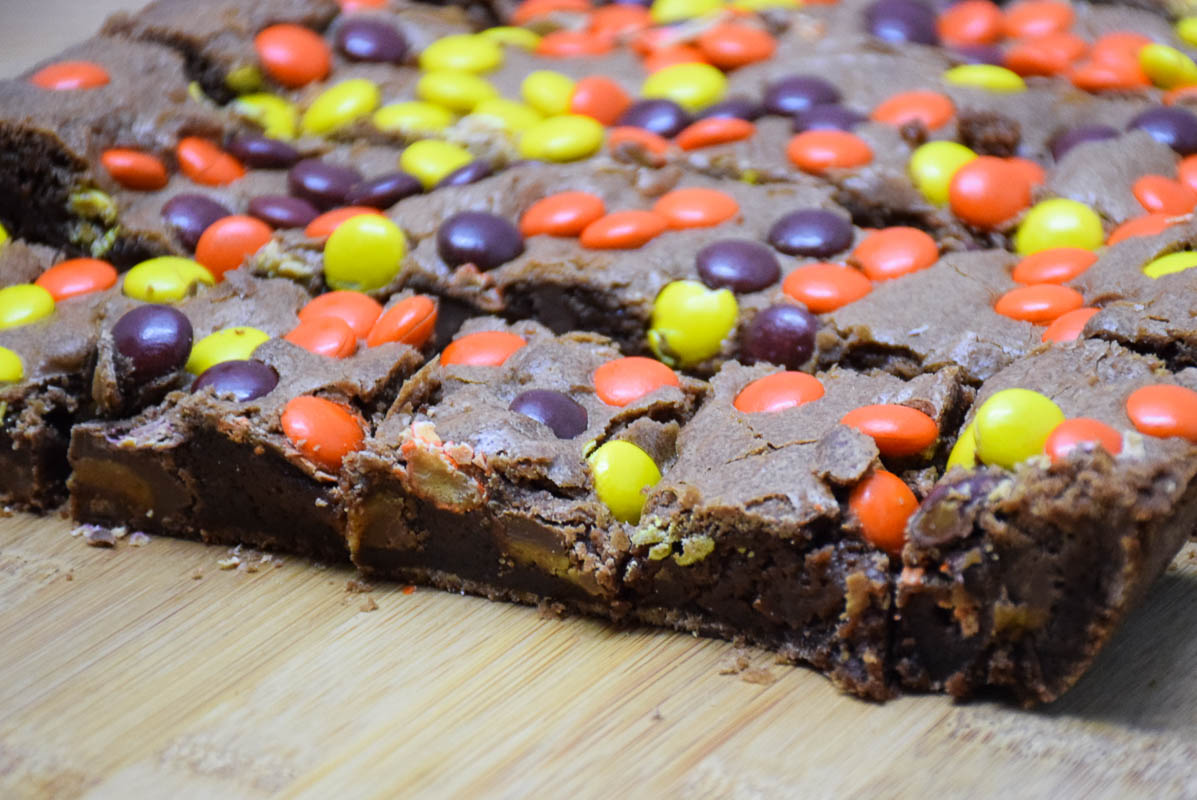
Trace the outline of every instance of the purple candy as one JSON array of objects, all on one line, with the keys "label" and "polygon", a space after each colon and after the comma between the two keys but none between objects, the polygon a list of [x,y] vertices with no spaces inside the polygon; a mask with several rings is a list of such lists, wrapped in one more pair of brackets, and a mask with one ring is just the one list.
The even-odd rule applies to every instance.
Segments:
[{"label": "purple candy", "polygon": [[690,123],[690,117],[682,107],[673,101],[662,99],[640,100],[629,107],[618,120],[617,125],[641,128],[666,138],[672,138]]},{"label": "purple candy", "polygon": [[215,221],[231,215],[230,211],[220,203],[204,195],[187,193],[176,195],[164,205],[161,213],[166,222],[175,229],[180,241],[190,250],[194,250],[201,235]]},{"label": "purple candy", "polygon": [[1117,138],[1120,134],[1116,129],[1103,125],[1083,125],[1064,131],[1053,136],[1049,143],[1049,148],[1055,160],[1060,161],[1069,150],[1085,142],[1099,141]]},{"label": "purple candy", "polygon": [[194,393],[210,387],[218,397],[231,395],[236,402],[244,402],[264,396],[274,389],[279,379],[276,370],[268,364],[258,360],[232,360],[219,363],[207,369],[197,378],[192,387]]},{"label": "purple candy", "polygon": [[564,393],[550,390],[529,390],[517,396],[509,406],[509,410],[531,418],[549,427],[558,439],[571,439],[584,432],[588,426],[588,416],[585,408]]},{"label": "purple candy", "polygon": [[248,207],[249,215],[259,219],[277,229],[304,228],[320,213],[312,204],[300,198],[284,195],[257,196],[251,200]]},{"label": "purple candy", "polygon": [[791,75],[772,82],[766,89],[763,104],[768,113],[790,116],[806,111],[814,106],[838,103],[841,97],[840,93],[836,87],[822,78],[811,75]]},{"label": "purple candy", "polygon": [[793,130],[797,133],[809,130],[835,130],[850,131],[867,119],[864,115],[835,103],[825,105],[817,105],[794,116]]},{"label": "purple candy", "polygon": [[1169,146],[1180,155],[1185,156],[1197,153],[1197,115],[1183,108],[1174,106],[1153,108],[1143,112],[1134,118],[1128,126],[1128,130],[1140,129],[1147,132],[1158,141]]}]

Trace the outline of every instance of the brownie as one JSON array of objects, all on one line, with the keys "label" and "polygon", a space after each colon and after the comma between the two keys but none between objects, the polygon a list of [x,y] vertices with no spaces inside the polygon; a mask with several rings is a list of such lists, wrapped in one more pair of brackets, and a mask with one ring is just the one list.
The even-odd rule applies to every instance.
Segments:
[{"label": "brownie", "polygon": [[[711,398],[679,434],[676,461],[650,493],[640,526],[631,535],[632,548],[624,576],[632,617],[650,623],[730,639],[742,637],[827,673],[838,686],[861,696],[882,700],[895,694],[888,656],[891,609],[891,577],[896,559],[861,537],[846,504],[850,488],[882,464],[873,439],[839,423],[844,415],[863,405],[889,403],[909,406],[928,415],[942,430],[954,431],[966,393],[954,366],[906,382],[884,374],[870,375],[836,369],[817,376],[826,394],[810,402],[776,412],[744,413],[732,403],[747,385],[778,370],[765,364],[749,368],[730,361],[714,378]],[[932,446],[926,452],[886,465],[913,474],[931,465],[941,446]]]},{"label": "brownie", "polygon": [[[208,388],[198,392],[176,391],[163,402],[128,420],[76,424],[71,437],[71,514],[78,521],[230,545],[239,544],[300,554],[327,561],[346,561],[344,510],[336,475],[308,458],[282,429],[281,415],[289,400],[311,394],[345,406],[367,430],[379,406],[396,393],[400,384],[423,360],[418,350],[396,343],[369,348],[343,360],[313,354],[282,339],[273,339],[258,347],[253,357],[270,366],[278,374],[278,384],[264,396],[242,402]],[[236,493],[221,488],[237,486]]]},{"label": "brownie", "polygon": [[1197,467],[1193,443],[1181,438],[1157,438],[1136,432],[1124,408],[1131,391],[1151,383],[1197,387],[1197,370],[1168,373],[1158,359],[1134,354],[1113,343],[1091,341],[1040,351],[1000,371],[980,387],[978,405],[1000,390],[1016,387],[1041,392],[1056,402],[1067,417],[1087,417],[1109,424],[1122,435],[1122,452],[1114,458],[1105,450],[1080,448],[1053,464],[1044,456],[1023,462],[1012,472],[993,467],[950,471],[911,518],[896,595],[895,667],[903,686],[966,697],[987,688],[1001,688],[1026,705],[1053,701],[1079,678],[1125,616],[1188,538],[1197,521]]},{"label": "brownie", "polygon": [[48,268],[60,260],[62,256],[61,252],[55,248],[31,243],[18,239],[10,239],[0,242],[0,288],[15,284],[32,283]]},{"label": "brownie", "polygon": [[[528,603],[548,599],[575,609],[608,616],[618,612],[622,560],[631,526],[617,521],[596,496],[586,456],[605,441],[630,441],[649,453],[660,468],[670,463],[679,426],[689,417],[705,386],[686,377],[622,406],[609,405],[597,395],[592,376],[597,368],[621,356],[608,339],[581,332],[557,336],[534,322],[507,324],[485,317],[466,324],[458,338],[487,331],[514,333],[528,342],[497,366],[430,363],[410,380],[366,447],[348,458],[341,486],[349,496],[348,535],[354,563],[369,574]],[[572,438],[562,438],[547,424],[509,407],[529,390],[556,392],[585,413]]]}]

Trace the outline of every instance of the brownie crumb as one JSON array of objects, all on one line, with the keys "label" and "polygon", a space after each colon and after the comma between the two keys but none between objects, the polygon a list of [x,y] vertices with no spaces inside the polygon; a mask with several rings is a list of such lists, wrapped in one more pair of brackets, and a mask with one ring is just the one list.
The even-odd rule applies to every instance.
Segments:
[{"label": "brownie crumb", "polygon": [[346,582],[345,591],[349,593],[358,594],[369,593],[373,591],[375,587],[368,582],[357,579],[351,579]]},{"label": "brownie crumb", "polygon": [[216,562],[221,570],[226,571],[233,570],[240,566],[242,562],[240,557],[237,555],[232,555]]},{"label": "brownie crumb", "polygon": [[741,680],[747,683],[759,685],[770,685],[779,679],[774,673],[766,669],[754,667],[743,671],[739,676]]},{"label": "brownie crumb", "polygon": [[751,664],[747,651],[740,649],[736,649],[721,663],[718,674],[723,675],[737,675],[742,673],[749,669]]},{"label": "brownie crumb", "polygon": [[972,110],[961,113],[957,126],[960,142],[979,154],[1006,158],[1016,154],[1021,138],[1021,126],[1017,121],[995,112]]},{"label": "brownie crumb", "polygon": [[100,548],[115,548],[117,543],[117,538],[111,529],[91,527],[92,528],[83,534],[85,542],[88,546]]},{"label": "brownie crumb", "polygon": [[371,597],[367,596],[366,598],[359,607],[360,612],[371,612],[377,610],[379,607],[376,601]]},{"label": "brownie crumb", "polygon": [[143,547],[147,545],[151,542],[151,537],[143,532],[135,531],[128,536],[128,544],[132,547]]},{"label": "brownie crumb", "polygon": [[191,576],[190,576],[192,580],[201,580],[203,577],[203,571],[197,568],[192,572]]}]

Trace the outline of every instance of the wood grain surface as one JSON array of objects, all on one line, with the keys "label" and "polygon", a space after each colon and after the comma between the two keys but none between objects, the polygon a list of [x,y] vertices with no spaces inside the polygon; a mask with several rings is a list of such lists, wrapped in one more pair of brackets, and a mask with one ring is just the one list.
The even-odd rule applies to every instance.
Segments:
[{"label": "wood grain surface", "polygon": [[[346,591],[354,572],[283,558],[280,567],[246,554],[234,565],[225,550],[158,538],[139,548],[121,540],[112,550],[88,547],[64,520],[18,516],[0,520],[0,798],[445,798],[710,798],[1197,797],[1197,547],[1189,545],[1082,682],[1058,704],[1030,713],[986,702],[956,705],[941,697],[911,697],[880,706],[846,698],[813,672],[774,664],[767,652],[739,652],[726,643],[640,629],[620,630],[590,620],[545,618],[536,610],[384,584],[367,593]],[[94,31],[107,12],[140,4],[126,0],[4,0],[0,5],[0,75],[10,75]]]}]

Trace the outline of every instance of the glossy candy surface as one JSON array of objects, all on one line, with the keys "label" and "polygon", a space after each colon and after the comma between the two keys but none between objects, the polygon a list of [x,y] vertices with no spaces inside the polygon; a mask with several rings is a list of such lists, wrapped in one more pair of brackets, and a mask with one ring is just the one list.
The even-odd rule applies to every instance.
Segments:
[{"label": "glossy candy surface", "polygon": [[509,405],[510,410],[536,420],[549,427],[558,439],[571,439],[583,433],[587,427],[587,414],[586,409],[564,393],[550,390],[538,390],[534,389],[521,393]]},{"label": "glossy candy surface", "polygon": [[134,308],[119,318],[112,329],[113,342],[117,351],[126,361],[128,368],[126,375],[135,381],[142,382],[156,378],[182,368],[190,355],[193,339],[193,330],[190,320],[182,313],[171,306],[148,304]]}]

